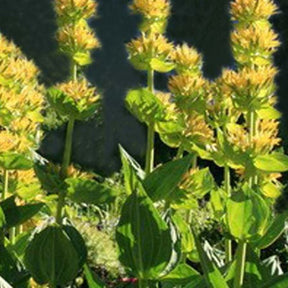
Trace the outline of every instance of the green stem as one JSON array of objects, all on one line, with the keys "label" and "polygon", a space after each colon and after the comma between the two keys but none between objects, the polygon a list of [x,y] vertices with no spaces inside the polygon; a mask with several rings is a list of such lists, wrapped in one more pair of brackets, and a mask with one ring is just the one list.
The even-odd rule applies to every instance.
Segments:
[{"label": "green stem", "polygon": [[179,147],[176,155],[176,159],[179,159],[183,157],[183,154],[184,150],[182,145],[180,146]]},{"label": "green stem", "polygon": [[[74,124],[75,120],[71,117],[69,120],[67,128],[65,144],[63,160],[61,169],[60,174],[62,179],[65,179],[67,176],[68,169],[70,162],[71,158],[72,146],[72,141]],[[62,221],[62,212],[64,205],[65,207],[65,201],[66,193],[64,190],[60,191],[58,200],[56,216],[56,222],[61,225]]]},{"label": "green stem", "polygon": [[2,200],[5,200],[7,196],[8,190],[9,186],[8,188],[9,182],[9,171],[5,169],[4,168],[3,179],[3,187],[2,196]]},{"label": "green stem", "polygon": [[244,280],[245,265],[246,255],[247,244],[244,242],[240,242],[237,249],[236,257],[236,261],[235,274],[234,279],[233,288],[238,288],[242,287]]},{"label": "green stem", "polygon": [[78,80],[77,79],[77,68],[78,68],[76,63],[73,63],[72,70],[72,76],[74,81]]},{"label": "green stem", "polygon": [[[146,175],[150,174],[152,172],[154,165],[154,128],[155,124],[153,121],[149,123],[148,128],[147,135],[146,158],[145,169]],[[154,72],[151,68],[149,71],[148,69],[148,88],[151,93],[154,93]]]},{"label": "green stem", "polygon": [[[224,186],[226,194],[229,197],[231,193],[231,184],[230,170],[228,165],[225,165],[224,170]],[[225,255],[226,263],[228,263],[232,261],[232,241],[228,239],[225,239]]]},{"label": "green stem", "polygon": [[143,279],[139,279],[138,282],[138,288],[147,288],[148,286],[148,284],[147,280]]}]

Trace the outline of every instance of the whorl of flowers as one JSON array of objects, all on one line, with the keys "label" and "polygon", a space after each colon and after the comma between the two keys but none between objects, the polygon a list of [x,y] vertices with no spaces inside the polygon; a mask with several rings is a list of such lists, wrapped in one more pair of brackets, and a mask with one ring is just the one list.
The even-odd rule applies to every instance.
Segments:
[{"label": "whorl of flowers", "polygon": [[90,50],[100,47],[100,43],[92,30],[87,23],[87,19],[96,15],[96,11],[97,5],[95,1],[91,0],[59,0],[55,2],[55,9],[57,16],[59,28],[57,34],[57,39],[60,45],[61,50],[72,58],[74,62],[81,66],[83,66],[91,63],[90,54]]},{"label": "whorl of flowers", "polygon": [[159,33],[163,33],[165,29],[167,24],[167,20],[170,14],[171,7],[170,6],[170,2],[167,0],[134,0],[132,4],[130,5],[130,9],[135,13],[142,15],[143,19],[140,29],[141,31],[146,32]]},{"label": "whorl of flowers", "polygon": [[201,69],[203,64],[202,57],[202,56],[197,50],[192,47],[190,47],[185,43],[186,44],[176,46],[175,50],[171,53],[171,57],[174,62],[175,62],[176,70],[179,73],[197,74],[201,73]]},{"label": "whorl of flowers", "polygon": [[138,38],[134,39],[129,43],[126,46],[129,54],[129,58],[131,62],[137,69],[144,70],[148,70],[150,67],[152,59],[156,59],[162,61],[171,61],[171,52],[173,49],[173,44],[166,39],[162,34],[150,34],[142,33]]},{"label": "whorl of flowers", "polygon": [[40,133],[39,124],[42,120],[41,113],[43,102],[43,88],[37,83],[38,70],[32,61],[27,60],[21,52],[12,42],[8,41],[0,34],[1,45],[0,50],[0,120],[1,129],[0,134],[0,153],[7,152],[23,152],[25,153],[38,147]]}]

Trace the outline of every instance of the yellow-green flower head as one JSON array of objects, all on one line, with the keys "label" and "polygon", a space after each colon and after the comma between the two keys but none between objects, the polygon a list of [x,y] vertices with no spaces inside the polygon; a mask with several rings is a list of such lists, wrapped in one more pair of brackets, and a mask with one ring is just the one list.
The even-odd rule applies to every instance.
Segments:
[{"label": "yellow-green flower head", "polygon": [[41,111],[44,100],[43,93],[43,87],[37,83],[38,70],[32,61],[28,61],[18,48],[11,42],[7,41],[1,34],[0,36],[1,46],[0,53],[7,53],[5,57],[0,57],[0,105],[1,117],[0,122],[3,139],[7,139],[7,147],[2,143],[1,152],[9,151],[18,152],[27,152],[32,149],[36,149],[39,141],[39,125],[42,121]]},{"label": "yellow-green flower head", "polygon": [[253,136],[251,142],[248,129],[242,125],[236,124],[227,125],[227,132],[228,138],[227,138],[229,142],[237,147],[244,152],[249,151],[255,156],[261,154],[267,154],[271,152],[274,148],[280,144],[281,139],[277,137],[278,131],[279,121],[267,119],[263,119],[257,122],[257,135]]},{"label": "yellow-green flower head", "polygon": [[197,50],[192,47],[189,47],[185,42],[185,44],[177,46],[172,53],[171,57],[174,62],[175,62],[176,70],[179,73],[185,73],[200,74],[201,72],[203,62],[202,60],[202,56]]},{"label": "yellow-green flower head", "polygon": [[57,35],[57,39],[60,44],[60,48],[66,53],[72,55],[76,54],[78,52],[85,52],[89,50],[95,49],[100,47],[100,44],[94,33],[91,29],[86,22],[79,22],[76,26],[67,25],[59,29]]},{"label": "yellow-green flower head", "polygon": [[201,111],[205,110],[206,102],[204,99],[206,88],[207,83],[205,79],[201,76],[197,76],[189,74],[181,74],[170,77],[168,84],[169,89],[174,96],[176,105],[187,113],[189,113],[195,109],[196,110]]},{"label": "yellow-green flower head", "polygon": [[138,13],[142,15],[143,21],[140,26],[140,30],[143,32],[162,33],[165,31],[167,23],[167,19],[170,13],[171,8],[169,0],[134,0],[130,7],[130,8],[134,13]]},{"label": "yellow-green flower head", "polygon": [[173,50],[173,43],[169,42],[163,35],[159,34],[148,34],[142,33],[140,37],[131,41],[131,42],[126,45],[129,55],[129,59],[135,68],[141,70],[147,70],[152,69],[163,73],[165,69],[171,70],[175,66],[171,65],[171,54]]},{"label": "yellow-green flower head", "polygon": [[272,61],[272,55],[281,44],[278,39],[277,35],[273,30],[266,27],[258,26],[249,26],[251,27],[237,29],[232,33],[231,37],[233,53],[235,58],[240,64],[249,66],[250,65],[269,65]]},{"label": "yellow-green flower head", "polygon": [[273,95],[275,90],[274,78],[277,73],[277,69],[272,66],[263,66],[256,69],[246,68],[242,69],[238,72],[233,71],[229,70],[225,70],[223,74],[223,88],[227,93],[231,93],[233,102],[236,107],[242,111],[257,110],[261,108],[265,104],[270,103],[270,99]]},{"label": "yellow-green flower head", "polygon": [[236,21],[242,22],[247,24],[255,22],[261,20],[266,20],[268,19],[277,12],[277,7],[273,1],[269,0],[234,0],[231,4],[231,9],[232,19]]},{"label": "yellow-green flower head", "polygon": [[185,143],[185,147],[188,151],[192,151],[193,144],[204,147],[206,145],[213,142],[214,138],[214,133],[213,131],[206,122],[204,116],[197,113],[198,112],[193,112],[185,119],[186,127],[185,131],[184,132],[184,137],[186,138]]},{"label": "yellow-green flower head", "polygon": [[66,23],[76,22],[82,19],[86,19],[91,17],[95,15],[96,14],[97,4],[94,0],[56,0],[55,3],[55,10],[58,16],[60,25]]},{"label": "yellow-green flower head", "polygon": [[85,78],[78,81],[72,81],[61,83],[49,89],[47,95],[47,99],[52,107],[62,116],[68,116],[78,120],[84,120],[93,115],[99,106],[99,102],[100,96],[97,92],[95,87],[90,86],[87,80]]}]

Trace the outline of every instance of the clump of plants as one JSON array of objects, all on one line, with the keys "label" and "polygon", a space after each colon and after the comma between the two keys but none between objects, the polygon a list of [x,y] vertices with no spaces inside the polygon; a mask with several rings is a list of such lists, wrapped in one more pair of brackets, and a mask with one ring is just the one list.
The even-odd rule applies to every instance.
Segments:
[{"label": "clump of plants", "polygon": [[[119,147],[123,168],[120,178],[99,182],[93,173],[81,170],[71,163],[74,121],[86,121],[99,112],[100,96],[97,89],[90,84],[83,73],[83,67],[91,63],[91,51],[101,45],[86,21],[95,15],[97,4],[92,0],[59,0],[54,3],[59,28],[56,35],[61,50],[70,58],[71,74],[67,81],[46,89],[37,83],[37,69],[32,62],[26,59],[16,46],[0,35],[0,163],[1,173],[0,232],[0,287],[27,287],[44,284],[50,288],[67,287],[124,287],[243,288],[253,286],[260,288],[288,287],[288,275],[284,274],[277,257],[263,260],[264,250],[272,245],[283,233],[288,213],[276,214],[274,210],[275,201],[282,193],[281,173],[288,170],[288,158],[283,152],[278,132],[280,113],[275,109],[276,100],[274,79],[277,73],[272,57],[280,43],[269,21],[270,17],[277,13],[277,7],[271,0],[235,0],[231,2],[230,14],[234,25],[231,34],[231,45],[235,61],[233,69],[224,69],[222,75],[214,81],[206,80],[202,73],[203,57],[196,49],[185,43],[176,46],[166,38],[165,32],[172,5],[168,0],[134,0],[128,5],[132,12],[141,15],[140,35],[126,45],[129,60],[135,69],[143,71],[147,76],[147,86],[128,90],[126,100],[127,109],[141,122],[147,126],[147,144],[145,167],[141,167],[122,146]],[[67,125],[62,164],[48,162],[35,152],[41,140],[41,125],[46,107],[53,110]],[[178,150],[176,158],[155,168],[154,159],[155,150],[154,143],[155,132],[167,146]],[[167,92],[155,90],[155,73],[169,73]],[[208,161],[213,162],[223,174],[223,181],[218,185],[209,169],[202,165]],[[203,227],[216,231],[212,240]]]}]

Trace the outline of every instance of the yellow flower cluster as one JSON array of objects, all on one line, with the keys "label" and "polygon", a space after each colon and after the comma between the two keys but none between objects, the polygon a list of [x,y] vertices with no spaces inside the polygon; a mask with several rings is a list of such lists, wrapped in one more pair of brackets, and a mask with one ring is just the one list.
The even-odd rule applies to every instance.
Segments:
[{"label": "yellow flower cluster", "polygon": [[42,120],[41,112],[43,104],[43,88],[37,83],[38,70],[32,61],[27,60],[20,51],[13,43],[8,41],[0,34],[1,47],[0,50],[0,121],[1,128],[0,135],[0,153],[9,151],[12,152],[26,153],[33,149],[37,148],[39,140],[39,124]]},{"label": "yellow flower cluster", "polygon": [[83,108],[79,110],[83,111],[89,108],[90,105],[94,104],[98,101],[100,97],[98,93],[97,94],[96,89],[95,87],[91,87],[86,79],[83,79],[76,82],[77,81],[72,81],[61,83],[57,85],[56,84],[56,88],[65,93],[74,103],[78,107]]},{"label": "yellow flower cluster", "polygon": [[152,34],[142,33],[137,39],[133,39],[131,42],[126,45],[129,54],[129,58],[131,62],[135,67],[141,70],[147,70],[151,67],[151,63],[152,59],[156,59],[162,61],[171,61],[171,53],[173,49],[173,44],[166,39],[162,34]]},{"label": "yellow flower cluster", "polygon": [[261,105],[269,103],[270,99],[272,96],[275,89],[274,78],[277,73],[277,69],[272,66],[260,66],[260,67],[253,69],[249,67],[246,67],[237,72],[230,70],[224,70],[222,80],[222,85],[224,93],[228,93],[232,96],[232,100],[236,107],[243,111],[246,111],[260,109]]},{"label": "yellow flower cluster", "polygon": [[251,142],[249,137],[251,137],[248,132],[248,129],[241,125],[233,124],[235,125],[228,125],[227,129],[228,135],[228,141],[237,147],[244,152],[250,150],[252,150],[253,155],[266,154],[271,152],[274,148],[280,144],[281,140],[278,136],[278,129],[279,123],[274,120],[265,119],[258,121],[256,129],[258,133],[252,137]]},{"label": "yellow flower cluster", "polygon": [[192,47],[189,47],[186,43],[182,45],[178,45],[171,54],[171,58],[175,63],[176,67],[176,71],[179,73],[188,73],[197,74],[201,73],[202,63],[203,65],[202,56],[197,50]]},{"label": "yellow flower cluster", "polygon": [[277,7],[272,1],[268,0],[253,0],[255,1],[247,0],[238,0],[231,3],[231,9],[232,19],[240,22],[241,23],[249,24],[250,23],[254,23],[258,21],[265,20],[269,19],[271,16],[277,12]]},{"label": "yellow flower cluster", "polygon": [[234,53],[235,58],[240,64],[244,65],[246,64],[251,66],[254,65],[269,65],[272,60],[272,55],[280,45],[278,38],[276,33],[268,27],[254,26],[249,26],[251,27],[237,29],[232,33],[231,38],[233,44],[232,48]]},{"label": "yellow flower cluster", "polygon": [[167,19],[169,16],[171,8],[169,0],[134,0],[130,7],[130,8],[134,13],[141,14],[143,18],[143,21],[140,27],[141,32],[163,33],[166,27],[167,23]]},{"label": "yellow flower cluster", "polygon": [[69,20],[73,21],[82,19],[83,18],[89,18],[93,16],[96,12],[97,7],[97,3],[93,0],[59,0],[55,1],[55,10],[58,16],[60,21],[62,20],[64,22],[69,22]]},{"label": "yellow flower cluster", "polygon": [[57,14],[58,20],[59,29],[57,33],[57,39],[60,45],[61,50],[65,53],[71,57],[74,62],[81,66],[91,63],[90,54],[90,50],[100,47],[100,43],[96,37],[94,33],[87,23],[87,19],[91,17],[96,14],[97,3],[93,0],[59,0],[55,2],[55,10]]}]

